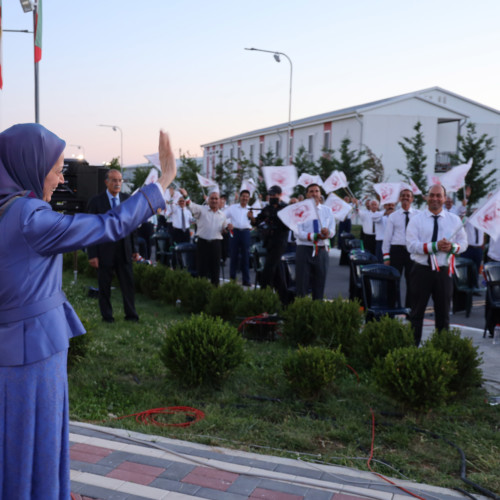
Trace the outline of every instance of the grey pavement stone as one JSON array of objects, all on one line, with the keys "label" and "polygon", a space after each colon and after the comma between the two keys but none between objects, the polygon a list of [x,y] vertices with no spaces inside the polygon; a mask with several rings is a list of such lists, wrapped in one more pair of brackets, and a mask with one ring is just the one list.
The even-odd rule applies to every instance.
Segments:
[{"label": "grey pavement stone", "polygon": [[145,455],[133,454],[127,456],[127,461],[137,463],[142,465],[146,465],[158,467],[165,468],[171,467],[174,463],[179,463],[172,460],[164,459],[156,457],[152,457]]},{"label": "grey pavement stone", "polygon": [[304,496],[309,488],[308,487],[300,486],[294,484],[278,481],[267,479],[262,479],[259,488],[282,492],[302,496]]},{"label": "grey pavement stone", "polygon": [[313,489],[308,489],[305,495],[304,496],[304,500],[332,500],[334,495],[337,494],[328,491]]},{"label": "grey pavement stone", "polygon": [[226,492],[219,490],[212,489],[208,488],[200,488],[200,490],[194,495],[201,498],[216,500],[247,500],[249,496],[245,495],[240,495],[236,493]]},{"label": "grey pavement stone", "polygon": [[114,451],[109,455],[101,459],[97,464],[110,467],[114,469],[122,463],[130,459],[130,454],[126,452],[118,451]]},{"label": "grey pavement stone", "polygon": [[195,495],[200,488],[200,486],[187,483],[183,483],[177,480],[166,479],[161,477],[158,477],[147,486],[154,487],[160,489],[181,493],[188,495]]},{"label": "grey pavement stone", "polygon": [[261,480],[260,478],[240,475],[231,485],[227,490],[227,492],[235,493],[243,495],[250,495],[256,488],[260,486]]},{"label": "grey pavement stone", "polygon": [[163,473],[158,476],[160,478],[168,479],[176,481],[180,481],[182,479],[193,470],[197,466],[183,463],[174,463],[166,469]]},{"label": "grey pavement stone", "polygon": [[231,462],[232,463],[239,465],[247,466],[264,470],[274,471],[278,464],[272,462],[268,462],[264,460],[253,459],[249,459],[244,457],[238,456],[233,456]]},{"label": "grey pavement stone", "polygon": [[[105,500],[131,500],[132,496],[126,493],[120,492],[115,491],[92,485],[84,484],[78,491],[74,490],[72,491],[77,492],[81,495],[87,496],[93,498]],[[134,500],[145,500],[144,498],[138,497],[134,497]],[[73,485],[73,481],[71,484]]]},{"label": "grey pavement stone", "polygon": [[71,460],[70,463],[71,470],[75,470],[83,472],[86,472],[102,476],[104,476],[116,468],[113,466],[106,466],[98,464],[90,463],[81,461]]}]

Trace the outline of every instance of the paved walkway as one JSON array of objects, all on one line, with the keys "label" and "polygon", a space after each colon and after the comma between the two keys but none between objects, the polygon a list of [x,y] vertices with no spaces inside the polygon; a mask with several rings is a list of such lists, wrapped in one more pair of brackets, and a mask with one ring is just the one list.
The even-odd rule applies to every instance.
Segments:
[{"label": "paved walkway", "polygon": [[[155,436],[81,423],[72,423],[70,429],[72,490],[76,499],[123,500],[137,500],[152,499],[181,500],[194,499],[235,500],[257,499],[270,500],[355,500],[363,499],[396,500],[412,498],[409,492],[427,500],[458,500],[466,497],[457,491],[391,478],[393,482],[407,491],[401,489],[368,472],[344,467],[316,464],[302,461],[197,444]],[[483,371],[486,387],[491,394],[500,396],[500,345],[493,346],[490,338],[483,339],[481,330],[462,326],[462,334],[471,337],[483,356]],[[424,339],[433,330],[433,321],[426,320]]]}]

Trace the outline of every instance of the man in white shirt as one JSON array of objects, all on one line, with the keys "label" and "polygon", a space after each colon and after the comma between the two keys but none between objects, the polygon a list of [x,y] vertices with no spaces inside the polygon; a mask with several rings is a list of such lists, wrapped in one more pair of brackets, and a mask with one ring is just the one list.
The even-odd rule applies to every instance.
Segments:
[{"label": "man in white shirt", "polygon": [[239,202],[230,206],[225,213],[232,226],[232,238],[230,238],[230,279],[235,280],[239,268],[241,268],[243,286],[250,286],[249,264],[250,256],[250,246],[251,242],[250,233],[252,227],[248,215],[248,204],[250,197],[250,192],[247,190],[242,190],[239,195]]},{"label": "man in white shirt", "polygon": [[[359,215],[362,229],[364,249],[374,255],[376,254],[376,223],[375,219],[382,217],[384,212],[379,210],[379,202],[376,200],[371,200],[366,204],[368,208],[359,210]],[[357,199],[354,204],[358,204]]]},{"label": "man in white shirt", "polygon": [[198,276],[208,278],[217,287],[219,283],[221,254],[222,233],[226,230],[227,224],[226,217],[219,208],[219,192],[213,191],[208,198],[208,205],[199,205],[189,201],[186,190],[180,189],[181,194],[186,198],[193,216],[196,220],[197,226],[197,260]]},{"label": "man in white shirt", "polygon": [[429,191],[427,199],[427,208],[412,218],[407,226],[406,237],[406,244],[414,264],[410,277],[412,301],[410,320],[413,327],[416,345],[420,344],[424,316],[429,298],[432,294],[435,316],[435,329],[440,330],[449,328],[449,318],[450,306],[453,288],[452,275],[455,255],[462,253],[467,247],[467,238],[459,217],[443,209],[446,193],[444,187],[440,185],[433,185]]},{"label": "man in white shirt", "polygon": [[191,212],[186,205],[186,200],[184,197],[180,197],[177,203],[172,206],[172,212],[171,216],[172,224],[172,238],[174,243],[185,243],[190,242],[190,227],[192,216]]},{"label": "man in white shirt", "polygon": [[320,203],[321,197],[321,191],[318,184],[310,184],[307,188],[306,197],[312,199],[316,205],[316,218],[299,225],[296,234],[296,278],[297,296],[305,296],[311,286],[313,300],[322,300],[324,296],[324,291],[329,262],[330,239],[335,235],[335,220],[330,208]]},{"label": "man in white shirt", "polygon": [[402,206],[393,213],[389,215],[387,219],[382,247],[383,258],[384,264],[394,266],[402,276],[404,271],[406,286],[406,290],[405,307],[411,307],[410,297],[411,293],[410,280],[410,274],[413,264],[406,246],[406,229],[409,222],[419,211],[411,206],[414,198],[412,191],[408,189],[403,189],[400,193],[399,200]]},{"label": "man in white shirt", "polygon": [[379,262],[379,263],[383,263],[383,242],[384,238],[387,219],[394,211],[395,207],[395,203],[387,203],[383,205],[384,211],[376,213],[382,214],[372,218],[375,223],[375,240],[376,244],[375,249],[375,254]]}]

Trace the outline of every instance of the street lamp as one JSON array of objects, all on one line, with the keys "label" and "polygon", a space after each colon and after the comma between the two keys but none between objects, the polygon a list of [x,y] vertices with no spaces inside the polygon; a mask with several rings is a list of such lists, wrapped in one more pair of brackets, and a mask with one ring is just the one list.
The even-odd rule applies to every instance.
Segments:
[{"label": "street lamp", "polygon": [[273,56],[276,62],[281,63],[280,56],[284,56],[290,64],[290,73],[289,96],[289,108],[288,119],[287,142],[287,162],[291,161],[290,160],[290,147],[291,125],[291,115],[292,93],[292,83],[293,67],[292,62],[288,55],[282,52],[276,51],[267,50],[255,48],[245,48],[245,50],[264,52],[273,54]]},{"label": "street lamp", "polygon": [[117,129],[120,133],[121,139],[121,152],[120,161],[120,165],[122,168],[124,164],[123,155],[123,134],[122,130],[119,126],[113,125],[100,124],[99,126],[104,127],[108,127],[113,129],[113,131],[117,131]]}]

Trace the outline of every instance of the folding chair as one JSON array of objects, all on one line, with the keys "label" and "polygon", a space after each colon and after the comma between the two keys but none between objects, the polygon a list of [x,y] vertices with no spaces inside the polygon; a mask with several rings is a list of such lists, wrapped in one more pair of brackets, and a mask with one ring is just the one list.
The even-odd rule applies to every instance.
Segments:
[{"label": "folding chair", "polygon": [[500,322],[500,262],[491,261],[484,264],[483,270],[486,278],[487,292],[487,296],[485,312],[485,326],[483,334],[485,338],[487,330],[492,337],[495,325]]},{"label": "folding chair", "polygon": [[373,264],[378,262],[376,256],[375,256],[369,252],[358,249],[355,249],[350,251],[350,272],[349,295],[349,299],[353,300],[356,298],[363,302],[363,298],[361,278],[361,268],[366,265]]},{"label": "folding chair", "polygon": [[198,276],[198,273],[196,263],[196,243],[181,243],[176,245],[174,249],[176,255],[177,263],[182,267],[180,268],[185,269],[194,277]]},{"label": "folding chair", "polygon": [[295,252],[291,252],[282,255],[281,259],[281,263],[282,271],[284,278],[287,297],[286,303],[288,304],[292,302],[296,295],[296,256]]},{"label": "folding chair", "polygon": [[372,319],[379,320],[382,316],[387,315],[391,317],[398,315],[406,315],[410,313],[410,309],[402,307],[400,295],[400,274],[396,268],[382,264],[369,264],[360,268],[363,294],[363,299],[365,306],[367,323]]},{"label": "folding chair", "polygon": [[155,242],[156,246],[156,260],[160,262],[163,265],[167,266],[171,266],[173,258],[173,253],[171,249],[171,240],[170,236],[168,232],[164,230],[160,230],[153,234],[151,238]]},{"label": "folding chair", "polygon": [[477,276],[478,271],[474,262],[469,259],[458,257],[455,262],[455,272],[453,276],[453,282],[454,286],[453,295],[453,313],[460,311],[465,310],[465,316],[469,317],[471,312],[473,295],[478,292],[484,291],[484,288],[476,288]]}]

